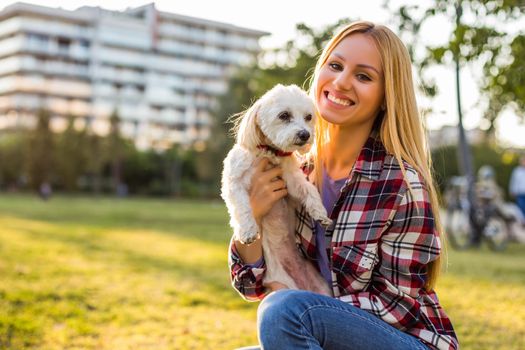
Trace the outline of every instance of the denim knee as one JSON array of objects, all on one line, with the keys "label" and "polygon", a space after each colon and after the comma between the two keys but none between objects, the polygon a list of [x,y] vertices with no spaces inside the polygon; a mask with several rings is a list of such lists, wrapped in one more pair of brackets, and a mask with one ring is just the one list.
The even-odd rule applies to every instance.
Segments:
[{"label": "denim knee", "polygon": [[288,313],[287,308],[295,299],[294,295],[295,290],[285,290],[281,290],[271,293],[263,299],[258,308],[258,320],[259,326],[275,325],[275,322],[284,322],[284,315]]},{"label": "denim knee", "polygon": [[258,321],[259,338],[263,344],[265,339],[277,337],[282,330],[290,330],[296,328],[296,324],[299,318],[299,309],[297,305],[301,298],[299,295],[301,291],[291,290],[280,290],[270,294],[264,298],[258,308],[258,313],[257,317]]}]

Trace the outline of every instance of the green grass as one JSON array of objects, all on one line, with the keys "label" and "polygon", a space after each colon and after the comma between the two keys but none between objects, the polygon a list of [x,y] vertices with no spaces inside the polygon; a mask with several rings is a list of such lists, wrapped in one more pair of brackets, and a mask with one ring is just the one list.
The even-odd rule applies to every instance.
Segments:
[{"label": "green grass", "polygon": [[[56,197],[46,203],[29,196],[2,194],[0,198],[0,349],[229,349],[256,343],[255,321],[257,304],[243,301],[230,286],[227,264],[227,249],[230,233],[226,211],[221,202],[138,199],[125,200],[77,197]],[[463,349],[525,349],[525,246],[512,245],[505,253],[494,253],[487,250],[462,252],[449,251],[449,268],[440,280],[438,291],[442,304],[456,327]]]}]

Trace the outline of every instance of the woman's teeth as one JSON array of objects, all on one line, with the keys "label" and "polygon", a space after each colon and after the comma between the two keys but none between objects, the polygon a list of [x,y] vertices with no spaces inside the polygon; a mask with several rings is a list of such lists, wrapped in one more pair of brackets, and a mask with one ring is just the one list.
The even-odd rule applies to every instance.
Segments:
[{"label": "woman's teeth", "polygon": [[331,101],[337,104],[345,106],[350,106],[352,101],[344,99],[340,99],[336,97],[329,93],[328,92],[327,98]]}]

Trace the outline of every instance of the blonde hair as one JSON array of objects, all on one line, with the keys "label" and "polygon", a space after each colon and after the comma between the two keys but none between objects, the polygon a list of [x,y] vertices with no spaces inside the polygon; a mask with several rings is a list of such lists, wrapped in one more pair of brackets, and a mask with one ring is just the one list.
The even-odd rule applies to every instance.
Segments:
[{"label": "blonde hair", "polygon": [[[363,34],[369,36],[375,43],[380,54],[382,67],[384,74],[385,112],[380,112],[376,120],[379,125],[379,136],[387,152],[393,155],[399,164],[405,180],[407,179],[403,160],[415,169],[422,177],[428,189],[436,229],[441,238],[443,248],[445,248],[445,237],[440,218],[438,195],[431,173],[432,166],[431,157],[416,101],[412,77],[412,70],[410,57],[406,48],[399,38],[387,27],[363,21],[349,24],[332,37],[322,52],[318,60],[311,80],[310,93],[315,100],[317,92],[317,84],[320,72],[334,48],[346,37],[353,34]],[[321,161],[320,156],[322,147],[330,140],[328,122],[321,118],[317,109],[316,138],[312,153],[315,169],[315,179],[321,179]],[[433,289],[440,271],[441,263],[441,258],[430,263],[428,269],[428,276],[425,286],[427,290]]]}]

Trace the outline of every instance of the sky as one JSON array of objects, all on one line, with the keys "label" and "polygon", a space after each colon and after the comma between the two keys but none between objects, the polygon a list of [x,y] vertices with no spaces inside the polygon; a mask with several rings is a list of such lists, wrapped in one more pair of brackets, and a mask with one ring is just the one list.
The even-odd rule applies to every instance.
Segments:
[{"label": "sky", "polygon": [[[113,10],[123,10],[129,7],[135,7],[154,2],[158,10],[234,24],[238,26],[261,30],[271,33],[268,37],[262,38],[260,42],[263,49],[279,47],[287,41],[293,39],[296,34],[295,25],[302,22],[311,27],[320,29],[345,17],[370,21],[385,24],[396,32],[391,16],[387,10],[382,7],[384,0],[332,0],[328,2],[301,0],[269,0],[259,1],[237,0],[189,0],[183,1],[171,0],[27,0],[25,2],[51,7],[60,7],[71,11],[82,6],[98,6]],[[446,125],[457,125],[458,117],[455,93],[455,81],[453,67],[441,67],[429,72],[436,80],[440,93],[431,101],[418,95],[419,106],[431,106],[434,111],[427,119],[427,128],[436,129]],[[461,90],[464,115],[464,124],[467,129],[478,127],[482,111],[479,106],[481,102],[475,80],[480,77],[481,67],[466,67],[461,74],[462,85]],[[498,136],[502,142],[525,148],[525,125],[520,125],[511,111],[501,115]],[[451,20],[440,19],[422,34],[429,43],[437,44],[448,39],[448,31],[451,27]],[[393,8],[400,4],[413,3],[428,3],[428,0],[394,0],[389,2]],[[0,0],[0,9],[16,1],[13,0]]]}]

